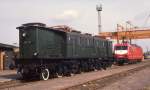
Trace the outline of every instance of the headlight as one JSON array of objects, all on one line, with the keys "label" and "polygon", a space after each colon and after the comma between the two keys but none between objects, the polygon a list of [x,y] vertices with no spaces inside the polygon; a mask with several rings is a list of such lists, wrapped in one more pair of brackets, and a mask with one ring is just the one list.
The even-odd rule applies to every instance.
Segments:
[{"label": "headlight", "polygon": [[22,36],[25,37],[26,37],[26,33],[23,33]]},{"label": "headlight", "polygon": [[39,54],[36,52],[35,51],[34,56],[37,56]]}]

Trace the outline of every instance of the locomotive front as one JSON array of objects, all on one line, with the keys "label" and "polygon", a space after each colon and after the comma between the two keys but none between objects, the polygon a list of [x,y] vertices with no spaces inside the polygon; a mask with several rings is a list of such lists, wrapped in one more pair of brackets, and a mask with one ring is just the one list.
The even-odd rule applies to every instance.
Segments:
[{"label": "locomotive front", "polygon": [[[19,29],[19,42],[20,56],[18,60],[16,60],[16,63],[18,68],[18,72],[23,78],[29,76],[29,77],[33,75],[41,73],[42,69],[46,70],[46,73],[48,69],[47,69],[48,64],[50,64],[51,60],[54,60],[59,59],[64,57],[64,52],[63,54],[64,48],[64,32],[54,30],[47,27],[46,26],[45,24],[39,23],[27,23],[29,24],[24,24],[16,29]],[[52,65],[48,65],[50,66]]]}]

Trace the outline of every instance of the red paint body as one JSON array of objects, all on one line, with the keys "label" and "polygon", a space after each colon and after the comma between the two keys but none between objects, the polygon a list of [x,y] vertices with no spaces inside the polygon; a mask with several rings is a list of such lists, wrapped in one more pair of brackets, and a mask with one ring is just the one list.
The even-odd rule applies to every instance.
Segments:
[{"label": "red paint body", "polygon": [[143,57],[143,51],[141,47],[134,44],[123,43],[121,44],[116,44],[114,48],[114,53],[115,51],[114,56],[117,62],[123,62],[121,63],[127,62],[127,63],[131,62],[142,61]]}]

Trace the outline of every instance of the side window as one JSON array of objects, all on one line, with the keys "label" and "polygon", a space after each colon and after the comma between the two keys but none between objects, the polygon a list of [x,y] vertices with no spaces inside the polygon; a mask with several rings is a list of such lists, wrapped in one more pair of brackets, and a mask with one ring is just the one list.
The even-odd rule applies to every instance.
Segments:
[{"label": "side window", "polygon": [[89,43],[90,41],[90,46],[92,46],[92,39],[90,37],[89,41],[90,39]]},{"label": "side window", "polygon": [[106,42],[102,41],[103,45],[103,47],[105,47],[105,43]]},{"label": "side window", "polygon": [[97,48],[99,45],[99,40],[96,40],[97,44]]},{"label": "side window", "polygon": [[95,41],[97,42],[97,47],[99,47],[99,40]]},{"label": "side window", "polygon": [[81,37],[78,37],[78,45],[81,45]]},{"label": "side window", "polygon": [[99,48],[101,48],[101,40],[99,40]]},{"label": "side window", "polygon": [[98,40],[94,39],[94,46],[97,47],[97,41]]},{"label": "side window", "polygon": [[87,46],[89,46],[90,45],[90,41],[87,37]]},{"label": "side window", "polygon": [[69,42],[71,39],[70,34],[68,37]]},{"label": "side window", "polygon": [[82,37],[80,37],[80,42],[83,47],[83,45],[84,41]]},{"label": "side window", "polygon": [[103,48],[103,42],[104,41],[100,40],[100,47]]},{"label": "side window", "polygon": [[70,36],[70,44],[73,44],[74,40],[74,37],[72,36]]},{"label": "side window", "polygon": [[75,44],[76,46],[78,44],[78,40],[77,36],[74,36]]},{"label": "side window", "polygon": [[87,41],[85,37],[84,39],[84,47],[86,47],[87,43]]},{"label": "side window", "polygon": [[69,44],[72,44],[72,36],[70,35],[69,34],[68,39]]}]

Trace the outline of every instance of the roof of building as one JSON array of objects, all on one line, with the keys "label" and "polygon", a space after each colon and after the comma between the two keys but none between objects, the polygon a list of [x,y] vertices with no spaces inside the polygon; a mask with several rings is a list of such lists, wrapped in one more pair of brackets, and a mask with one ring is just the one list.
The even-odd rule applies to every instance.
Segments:
[{"label": "roof of building", "polygon": [[0,43],[0,49],[10,49],[17,48],[17,46],[11,45]]}]

